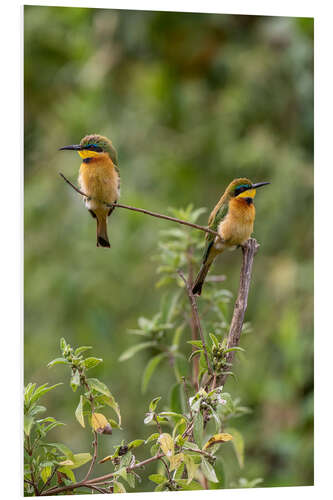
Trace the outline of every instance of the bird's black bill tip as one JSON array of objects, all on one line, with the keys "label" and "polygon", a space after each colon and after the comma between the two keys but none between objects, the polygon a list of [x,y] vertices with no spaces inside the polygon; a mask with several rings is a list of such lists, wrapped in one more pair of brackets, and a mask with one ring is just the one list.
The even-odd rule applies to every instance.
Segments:
[{"label": "bird's black bill tip", "polygon": [[253,184],[252,187],[254,189],[256,189],[263,186],[268,185],[271,183],[269,182],[261,182],[259,183]]},{"label": "bird's black bill tip", "polygon": [[69,146],[65,146],[58,149],[61,150],[69,150],[80,151],[82,149],[81,146],[82,145],[67,145]]}]

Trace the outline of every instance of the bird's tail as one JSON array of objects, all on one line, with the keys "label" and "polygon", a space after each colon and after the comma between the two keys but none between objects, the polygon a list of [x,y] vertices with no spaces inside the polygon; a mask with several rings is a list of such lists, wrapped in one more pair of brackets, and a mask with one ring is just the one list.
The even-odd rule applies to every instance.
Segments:
[{"label": "bird's tail", "polygon": [[204,283],[205,279],[213,261],[214,260],[210,260],[203,263],[196,278],[195,282],[192,289],[192,293],[195,295],[201,295],[202,287]]},{"label": "bird's tail", "polygon": [[101,214],[96,214],[97,224],[97,247],[101,246],[102,247],[106,247],[110,248],[110,243],[108,238],[107,229],[107,215],[108,214],[105,213]]}]

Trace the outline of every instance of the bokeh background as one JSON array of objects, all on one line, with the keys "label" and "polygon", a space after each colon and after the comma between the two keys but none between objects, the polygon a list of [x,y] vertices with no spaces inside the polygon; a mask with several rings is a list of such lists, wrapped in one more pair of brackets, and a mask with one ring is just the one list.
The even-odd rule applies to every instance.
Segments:
[{"label": "bokeh background", "polygon": [[[25,382],[56,383],[69,375],[62,366],[49,370],[46,363],[59,355],[59,340],[62,336],[73,345],[93,345],[93,353],[105,360],[93,373],[108,384],[120,405],[125,428],[102,440],[105,454],[111,453],[116,442],[150,435],[142,420],[150,398],[161,394],[166,404],[171,383],[168,369],[162,368],[144,398],[140,391],[140,380],[149,352],[138,353],[128,364],[118,362],[119,355],[135,341],[126,331],[136,326],[139,315],[150,317],[157,312],[161,292],[155,288],[156,264],[151,257],[156,254],[159,230],[170,227],[170,223],[118,209],[110,221],[111,251],[95,248],[95,222],[85,210],[79,196],[59,178],[59,170],[76,183],[80,159],[75,153],[57,151],[61,146],[78,142],[86,133],[101,133],[111,138],[118,151],[122,183],[122,202],[166,213],[169,206],[184,207],[191,203],[211,210],[229,182],[235,177],[248,176],[254,181],[271,181],[271,185],[257,193],[255,235],[261,245],[255,264],[246,319],[252,323],[252,331],[241,340],[247,356],[236,367],[238,382],[229,379],[226,388],[253,411],[236,422],[246,442],[245,467],[241,472],[232,453],[226,448],[226,460],[229,483],[241,476],[263,478],[263,486],[309,485],[313,483],[313,19],[295,18],[150,12],[26,6],[24,18],[25,90]],[[92,437],[81,429],[73,416],[78,397],[66,384],[43,398],[50,414],[68,425],[53,431],[53,439],[66,443],[76,452],[88,451]],[[227,274],[226,288],[237,293],[240,251],[219,258],[214,271]],[[152,489],[145,481],[137,489]],[[198,221],[206,225],[206,214]]]}]

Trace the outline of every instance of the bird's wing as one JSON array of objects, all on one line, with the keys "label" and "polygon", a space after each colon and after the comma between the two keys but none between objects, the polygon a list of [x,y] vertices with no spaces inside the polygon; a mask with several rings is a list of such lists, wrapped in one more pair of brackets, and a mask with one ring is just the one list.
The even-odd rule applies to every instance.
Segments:
[{"label": "bird's wing", "polygon": [[[227,215],[228,211],[228,203],[224,203],[219,207],[215,207],[210,216],[208,221],[210,229],[217,231],[219,225],[222,219]],[[206,244],[203,258],[203,262],[206,262],[210,251],[213,245],[215,239],[214,235],[210,233],[206,233]]]},{"label": "bird's wing", "polygon": [[[208,224],[210,229],[217,231],[219,225],[222,219],[227,215],[228,211],[228,203],[224,203],[219,207],[215,207],[215,208],[212,212],[209,218]],[[207,239],[210,240],[214,238],[214,235],[207,233],[206,236]]]}]

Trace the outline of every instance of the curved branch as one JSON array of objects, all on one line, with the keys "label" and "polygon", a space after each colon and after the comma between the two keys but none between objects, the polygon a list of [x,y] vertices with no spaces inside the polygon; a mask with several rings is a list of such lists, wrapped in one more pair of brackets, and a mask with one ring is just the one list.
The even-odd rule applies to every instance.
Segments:
[{"label": "curved branch", "polygon": [[[214,231],[207,227],[192,223],[173,217],[162,214],[131,206],[117,203],[109,203],[103,202],[107,207],[114,208],[112,207],[119,208],[123,208],[155,217],[166,220],[174,222],[194,228],[214,235],[219,237],[218,232]],[[77,192],[83,196],[89,198],[86,194],[79,189],[73,184],[61,173],[59,174],[65,181],[68,184]]]},{"label": "curved branch", "polygon": [[[240,340],[248,298],[253,263],[254,257],[258,250],[259,245],[255,239],[251,237],[242,247],[243,257],[242,266],[240,274],[240,281],[238,295],[234,308],[233,315],[228,335],[227,345],[227,349],[238,346]],[[229,373],[222,374],[218,376],[216,381],[217,385],[224,385]],[[235,351],[231,351],[226,354],[225,361],[232,364],[234,359]]]}]

